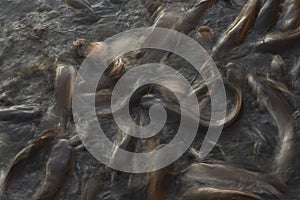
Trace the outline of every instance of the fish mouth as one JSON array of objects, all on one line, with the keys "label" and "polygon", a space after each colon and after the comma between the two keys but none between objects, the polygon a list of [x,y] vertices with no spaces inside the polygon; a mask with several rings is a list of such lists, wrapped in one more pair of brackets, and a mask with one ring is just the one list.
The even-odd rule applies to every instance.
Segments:
[{"label": "fish mouth", "polygon": [[124,60],[121,58],[119,58],[111,64],[109,68],[109,77],[114,80],[115,79],[117,79],[122,76],[123,73],[125,68]]}]

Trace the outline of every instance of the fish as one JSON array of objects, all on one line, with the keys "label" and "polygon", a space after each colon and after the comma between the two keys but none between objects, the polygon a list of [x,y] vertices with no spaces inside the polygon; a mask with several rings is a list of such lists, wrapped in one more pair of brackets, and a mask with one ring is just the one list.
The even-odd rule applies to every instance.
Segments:
[{"label": "fish", "polygon": [[258,33],[265,33],[269,31],[270,29],[276,22],[280,7],[281,0],[265,0],[263,3],[263,5],[259,12],[254,25],[253,30]]},{"label": "fish", "polygon": [[20,121],[24,122],[26,120],[31,120],[37,117],[41,114],[41,110],[35,105],[31,106],[21,105],[17,105],[19,106],[5,107],[0,107],[0,121],[16,121],[16,122]]},{"label": "fish", "polygon": [[[121,141],[118,142],[116,139],[115,143],[115,147],[113,150],[111,157],[111,165],[117,166],[124,165],[132,164],[132,160],[133,160],[131,156],[134,156],[131,154],[130,156],[126,157],[121,157],[119,151],[120,153],[120,149],[125,150],[130,152],[134,152],[136,147],[137,142],[137,138],[127,134],[123,135],[123,133],[120,129],[119,131],[121,132]],[[117,175],[117,170],[113,169],[111,169],[111,181],[113,182],[115,179]],[[130,128],[127,130],[130,131]]]},{"label": "fish", "polygon": [[76,72],[73,66],[69,65],[62,64],[58,64],[56,71],[55,88],[55,98],[56,102],[54,110],[54,115],[58,117],[59,122],[58,122],[63,129],[65,129],[66,124],[68,120],[69,112],[71,105],[71,100],[73,95],[74,89],[74,83],[76,75]]},{"label": "fish", "polygon": [[292,77],[291,84],[298,94],[300,93],[300,56],[297,56],[299,57],[295,59],[295,62],[290,72],[290,76]]},{"label": "fish", "polygon": [[253,44],[254,48],[255,51],[267,53],[280,54],[290,54],[292,50],[293,51],[297,51],[299,49],[300,35],[300,27],[295,29],[284,32],[273,32],[268,34],[261,40]]},{"label": "fish", "polygon": [[177,30],[175,27],[175,30],[182,32],[186,34],[187,34],[193,30],[199,23],[199,22],[202,18],[208,9],[213,5],[214,1],[212,0],[200,0],[196,5],[185,13],[185,16],[182,24],[180,28],[180,25]]},{"label": "fish", "polygon": [[[150,200],[163,200],[167,199],[167,193],[169,184],[171,179],[170,172],[172,168],[172,165],[169,165],[165,167],[148,173],[147,176],[147,183],[145,187],[146,189],[147,199]],[[163,147],[165,145],[159,145],[160,141],[159,139],[155,138],[154,137],[148,146],[148,150],[152,151]],[[160,158],[155,162],[159,162],[159,159],[163,159],[164,158]]]},{"label": "fish", "polygon": [[274,175],[276,176],[283,182],[287,182],[291,177],[296,156],[295,151],[296,147],[295,134],[294,127],[295,129],[295,124],[293,116],[293,110],[284,98],[280,93],[275,92],[275,90],[260,83],[255,79],[253,75],[249,74],[247,77],[248,83],[251,88],[253,92],[257,97],[257,99],[260,105],[265,107],[275,121],[278,129],[279,141],[274,166],[275,164]]},{"label": "fish", "polygon": [[252,0],[247,2],[240,13],[229,27],[223,34],[219,39],[217,43],[213,48],[211,56],[215,61],[219,60],[223,58],[235,47],[241,44],[244,40],[248,34],[249,30],[251,29],[254,22],[258,13],[259,5],[259,0]]},{"label": "fish", "polygon": [[56,139],[57,133],[56,131],[52,129],[48,129],[41,133],[37,138],[33,140],[31,144],[20,151],[15,157],[9,165],[6,170],[3,182],[2,191],[4,192],[8,191],[10,185],[14,178],[22,172],[22,170],[27,163],[34,162],[35,159],[38,153],[44,150],[47,152],[52,148],[53,143]]},{"label": "fish", "polygon": [[153,25],[153,27],[157,27],[173,29],[174,30],[187,34],[193,30],[198,24],[200,20],[203,16],[206,10],[212,6],[213,1],[211,0],[200,0],[194,7],[188,10],[183,12],[181,10],[181,12],[175,9],[167,10],[168,9],[163,10],[160,14],[156,19]]},{"label": "fish", "polygon": [[[225,129],[227,127],[235,121],[239,115],[240,111],[241,112],[243,100],[242,95],[241,89],[233,84],[231,84],[228,80],[224,79],[223,81],[225,88],[226,92],[232,92],[234,95],[234,104],[230,110],[227,108],[228,109],[226,117],[224,119],[217,121],[212,121],[203,117],[200,116],[200,124],[205,127],[214,126],[218,126],[223,125]],[[208,106],[207,103],[202,104],[203,101],[207,101],[207,99],[210,99],[210,95],[214,94],[213,93],[213,91],[211,92],[209,91],[210,94],[198,103],[203,107],[203,108]],[[201,111],[201,106],[200,108],[200,113]]]},{"label": "fish", "polygon": [[41,186],[36,192],[33,197],[34,200],[52,200],[57,197],[65,185],[66,181],[72,170],[74,161],[74,154],[73,150],[69,144],[67,140],[60,139],[57,143],[53,148],[50,156],[47,163],[46,168],[46,172],[45,177]]},{"label": "fish", "polygon": [[170,176],[169,172],[170,172],[170,166],[163,168],[162,169],[151,172],[148,173],[148,184],[146,188],[148,200],[165,200],[167,195],[168,188],[168,184],[170,180]]},{"label": "fish", "polygon": [[213,187],[203,187],[199,188],[195,188],[189,189],[182,195],[182,200],[197,200],[201,199],[210,200],[263,200],[262,198],[249,192],[238,189],[217,188]]},{"label": "fish", "polygon": [[280,55],[274,55],[271,63],[271,68],[275,71],[280,73],[284,72],[284,69],[283,68],[285,64],[284,61]]},{"label": "fish", "polygon": [[94,169],[93,171],[89,172],[89,174],[84,178],[81,190],[81,195],[80,200],[93,200],[97,199],[98,194],[100,194],[104,186],[104,180],[99,169]]},{"label": "fish", "polygon": [[300,1],[296,0],[285,0],[282,6],[282,14],[280,18],[281,19],[279,22],[279,30],[283,32],[291,30],[296,28],[299,27],[300,23]]},{"label": "fish", "polygon": [[[186,11],[181,11],[177,9],[165,9],[161,11],[157,18],[156,18],[152,27],[168,28],[186,34],[190,33],[194,29],[195,29],[198,24],[200,20],[203,16],[207,9],[211,7],[213,0],[200,0],[194,7]],[[144,54],[142,58],[142,62],[145,63],[160,61],[164,57],[170,55],[158,50],[148,49]],[[159,42],[163,45],[167,42],[170,42],[168,34],[163,36],[158,32],[152,32],[145,41],[143,45],[151,44]]]},{"label": "fish", "polygon": [[273,195],[279,199],[282,197],[282,193],[286,188],[286,184],[282,183],[275,178],[271,177],[267,177],[262,174],[255,172],[249,171],[245,169],[238,168],[229,164],[219,161],[210,161],[206,162],[194,163],[187,167],[183,172],[183,177],[188,180],[192,180],[206,185],[207,186],[212,186],[236,188],[249,191],[256,193],[268,193]]}]

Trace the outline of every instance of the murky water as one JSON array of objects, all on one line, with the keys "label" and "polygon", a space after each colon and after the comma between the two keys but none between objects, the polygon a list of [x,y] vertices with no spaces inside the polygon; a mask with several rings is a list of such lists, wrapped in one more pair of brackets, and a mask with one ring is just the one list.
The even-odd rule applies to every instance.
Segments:
[{"label": "murky water", "polygon": [[[4,108],[17,105],[23,105],[34,108],[31,114],[7,120],[0,120],[0,171],[4,172],[15,156],[43,131],[42,122],[49,107],[53,106],[55,100],[54,93],[55,71],[58,63],[73,65],[77,70],[80,66],[82,59],[75,56],[71,44],[78,38],[83,38],[89,41],[101,41],[120,32],[134,28],[150,26],[154,20],[140,0],[89,0],[97,14],[90,16],[84,11],[75,10],[60,1],[50,0],[27,1],[15,0],[0,0],[0,106]],[[273,164],[278,143],[278,133],[276,123],[268,112],[260,109],[255,96],[251,93],[249,88],[242,88],[243,101],[242,110],[237,120],[223,131],[218,143],[221,148],[214,148],[207,158],[224,160],[239,167],[268,174],[272,172]],[[107,199],[146,199],[146,193],[143,187],[146,183],[146,174],[131,175],[123,173],[119,173],[115,181],[111,184],[109,170],[92,156],[87,150],[76,150],[73,170],[67,178],[61,193],[56,198],[62,200],[69,200],[80,199],[86,188],[99,184],[95,196],[90,198]],[[45,165],[51,153],[44,149],[16,175],[9,194],[2,195],[1,199],[32,199],[36,191],[40,186],[45,176]],[[300,51],[294,51],[282,55],[284,66],[282,72],[275,72],[270,66],[274,55],[266,53],[250,52],[247,56],[230,60],[240,64],[246,72],[255,74],[259,77],[264,77],[268,74],[278,81],[289,83],[293,78],[290,72],[296,60],[300,55]],[[202,40],[197,37],[196,31],[192,31],[189,35],[200,43],[210,53],[217,40],[233,21],[243,6],[233,5],[228,1],[218,0],[206,13],[198,25],[210,26],[216,35],[212,41]],[[202,184],[183,179],[179,172],[189,164],[198,161],[190,152],[186,152],[180,159],[173,164],[173,174],[164,189],[167,193],[168,199],[177,199],[181,192],[192,186],[198,186]],[[283,95],[294,110],[296,143],[296,148],[300,140],[298,137],[300,120],[299,114],[300,106],[300,91],[295,88],[290,87],[290,92]],[[282,199],[300,199],[300,193],[300,164],[297,160],[293,172],[293,176],[287,184],[289,189]],[[112,119],[99,117],[99,120],[108,137],[113,140],[118,130]],[[184,60],[178,61],[171,56],[170,64],[178,64],[174,67],[186,76],[189,80],[193,78],[193,71],[188,68]],[[176,123],[169,122],[164,128],[160,137],[165,141],[170,141],[174,136],[178,127]],[[195,0],[167,2],[164,6],[179,9],[191,8]],[[251,32],[240,48],[241,52],[247,52],[248,44],[259,40],[264,36]],[[206,129],[199,129],[198,133],[192,147],[199,149],[203,140]],[[62,138],[69,138],[76,135],[74,123],[70,121]],[[126,69],[136,65],[128,54],[126,62]],[[225,77],[224,63],[217,63],[221,72]],[[266,199],[277,199],[267,194],[261,194]],[[234,51],[231,57],[239,57],[240,51]],[[89,183],[90,177],[98,177],[94,183]],[[141,112],[140,107],[132,109],[137,113]],[[294,152],[299,156],[299,149],[295,149]],[[144,149],[142,140],[139,148]],[[277,29],[275,25],[270,32]],[[127,180],[131,180],[130,188]]]}]

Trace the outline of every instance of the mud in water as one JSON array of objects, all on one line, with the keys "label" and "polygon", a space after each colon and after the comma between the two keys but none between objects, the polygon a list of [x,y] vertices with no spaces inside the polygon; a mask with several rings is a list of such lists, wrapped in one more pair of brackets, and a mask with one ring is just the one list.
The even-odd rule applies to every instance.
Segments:
[{"label": "mud in water", "polygon": [[[209,189],[209,198],[214,199],[213,192],[217,190],[216,197],[222,196],[221,190],[231,194],[240,195],[241,188],[227,185],[205,185],[206,181],[194,181],[183,176],[183,170],[193,163],[201,162],[194,152],[189,150],[174,163],[161,171],[145,174],[129,174],[112,170],[100,163],[83,147],[72,142],[71,138],[77,135],[68,98],[59,112],[63,112],[58,119],[53,120],[53,110],[58,107],[55,94],[60,90],[68,90],[71,86],[58,88],[56,83],[58,66],[72,66],[72,70],[78,70],[84,58],[77,55],[72,43],[81,37],[87,42],[100,42],[113,35],[133,28],[148,27],[155,23],[155,19],[163,9],[178,10],[177,14],[184,13],[196,4],[195,0],[158,1],[146,0],[89,0],[94,13],[89,10],[72,8],[63,1],[51,0],[46,1],[42,0],[0,0],[0,7],[0,173],[1,189],[5,175],[11,163],[21,150],[32,144],[45,129],[52,128],[57,132],[57,141],[64,140],[72,150],[72,166],[65,169],[65,173],[64,184],[54,195],[57,200],[122,199],[183,199],[182,195],[189,196],[186,191],[202,191],[201,187]],[[228,91],[228,109],[238,107],[240,110],[223,131],[218,143],[206,157],[210,160],[219,160],[232,166],[260,174],[264,177],[272,176],[271,180],[279,185],[280,195],[275,196],[266,191],[260,192],[253,191],[247,187],[242,188],[246,198],[254,198],[293,200],[300,199],[300,151],[299,147],[300,121],[300,52],[298,46],[294,44],[300,41],[300,30],[299,23],[294,22],[292,27],[287,25],[282,33],[280,26],[286,21],[280,21],[280,17],[299,19],[299,6],[293,6],[282,3],[279,9],[267,9],[263,12],[277,12],[277,14],[261,14],[260,17],[272,16],[271,24],[262,31],[257,31],[258,25],[253,29],[255,22],[251,20],[252,25],[247,24],[247,28],[239,30],[242,37],[234,32],[236,38],[227,39],[226,44],[232,42],[224,58],[215,60],[225,82],[234,85],[234,90]],[[197,26],[187,34],[201,44],[210,55],[231,25],[240,14],[247,1],[215,0],[211,6],[205,10]],[[24,170],[12,178],[8,192],[1,192],[0,200],[16,200],[33,197],[41,187],[46,177],[47,165],[51,160],[51,151],[47,150],[36,154],[36,162],[22,162],[18,167]],[[118,144],[124,139],[124,133],[120,131],[109,113],[110,92],[117,80],[109,77],[102,77],[99,84],[99,101],[96,101],[98,120],[109,139]],[[133,147],[126,143],[124,149],[139,152],[150,151],[160,144],[165,144],[172,140],[178,128],[179,113],[175,110],[161,132],[150,140],[138,139]],[[131,109],[131,115],[139,124],[146,124],[150,121],[147,112],[150,104],[161,102],[178,106],[178,101],[160,100],[162,88],[154,88],[148,96],[142,91]],[[196,85],[202,81],[195,78],[195,71],[189,63],[175,55],[169,55],[165,63],[177,70],[185,77]],[[285,109],[270,99],[261,99],[254,91],[258,91],[246,80],[250,73],[264,90],[272,90],[264,93],[263,98],[282,98],[277,101],[289,106],[289,113],[277,114]],[[123,56],[125,69],[129,69],[141,63],[145,52],[129,52]],[[279,127],[285,116],[291,117],[294,133],[289,133],[289,142],[293,142],[292,149],[284,146],[284,130],[291,131],[287,126]],[[199,149],[204,139],[207,128],[201,126],[191,148]],[[282,181],[276,175],[277,163],[288,166],[289,176]],[[199,37],[199,26],[210,27],[209,37]],[[287,158],[294,158],[289,164],[278,161],[283,155],[277,156],[278,152],[288,153]],[[241,106],[235,106],[237,96],[231,93],[235,90],[239,90],[242,100]],[[258,8],[262,7],[266,1],[259,1]],[[262,22],[267,24],[268,20],[259,18]],[[257,11],[248,16],[258,16]],[[70,95],[63,91],[61,97]],[[280,14],[287,9],[289,14]],[[286,41],[294,45],[284,45]],[[199,97],[207,93],[203,90]],[[266,79],[273,80],[270,85]],[[280,173],[285,170],[280,166]]]}]

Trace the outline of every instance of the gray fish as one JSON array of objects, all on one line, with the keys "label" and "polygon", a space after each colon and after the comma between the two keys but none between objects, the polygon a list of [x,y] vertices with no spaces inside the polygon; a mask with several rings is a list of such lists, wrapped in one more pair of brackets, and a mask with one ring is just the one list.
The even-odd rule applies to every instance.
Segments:
[{"label": "gray fish", "polygon": [[300,24],[300,1],[298,0],[285,0],[282,6],[282,16],[280,17],[281,19],[279,22],[279,29],[282,31],[288,31],[297,28]]},{"label": "gray fish", "polygon": [[243,169],[235,167],[231,165],[218,161],[214,162],[208,163],[198,163],[192,164],[185,169],[184,174],[184,178],[195,181],[200,182],[208,186],[215,186],[224,187],[237,188],[257,193],[269,193],[275,196],[280,199],[282,195],[282,191],[286,186],[272,178],[266,177],[264,175]]},{"label": "gray fish", "polygon": [[243,42],[252,26],[256,18],[258,12],[259,4],[259,0],[251,0],[245,5],[240,13],[234,21],[220,38],[217,43],[214,47],[212,53],[212,57],[214,60],[218,60],[223,58],[225,56],[235,47],[239,45]]},{"label": "gray fish", "polygon": [[263,200],[262,198],[258,196],[248,192],[237,189],[228,189],[222,188],[208,187],[204,187],[202,188],[195,188],[189,189],[182,195],[182,199],[187,200],[197,200],[201,199],[206,200]]},{"label": "gray fish", "polygon": [[3,108],[4,107],[0,108],[0,121],[12,121],[10,120],[16,121],[20,121],[24,122],[26,120],[31,120],[38,116],[41,112],[38,108],[38,106],[29,106],[21,105],[19,106],[15,106]]},{"label": "gray fish", "polygon": [[248,82],[254,93],[256,95],[260,105],[264,106],[271,115],[277,124],[279,136],[279,145],[278,150],[275,161],[275,170],[274,174],[283,182],[287,182],[291,176],[295,159],[295,148],[296,150],[295,137],[293,111],[286,101],[285,101],[284,97],[271,88],[265,86],[258,82],[252,75],[247,75]]},{"label": "gray fish", "polygon": [[268,31],[275,23],[279,12],[280,4],[281,0],[265,0],[263,5],[259,12],[254,25],[254,31],[260,33],[264,33]]},{"label": "gray fish", "polygon": [[72,169],[74,160],[74,155],[73,150],[70,146],[68,140],[59,140],[57,144],[53,148],[49,159],[46,166],[46,173],[45,178],[41,186],[38,190],[34,195],[33,200],[52,200],[57,197],[64,186],[69,175]]}]

